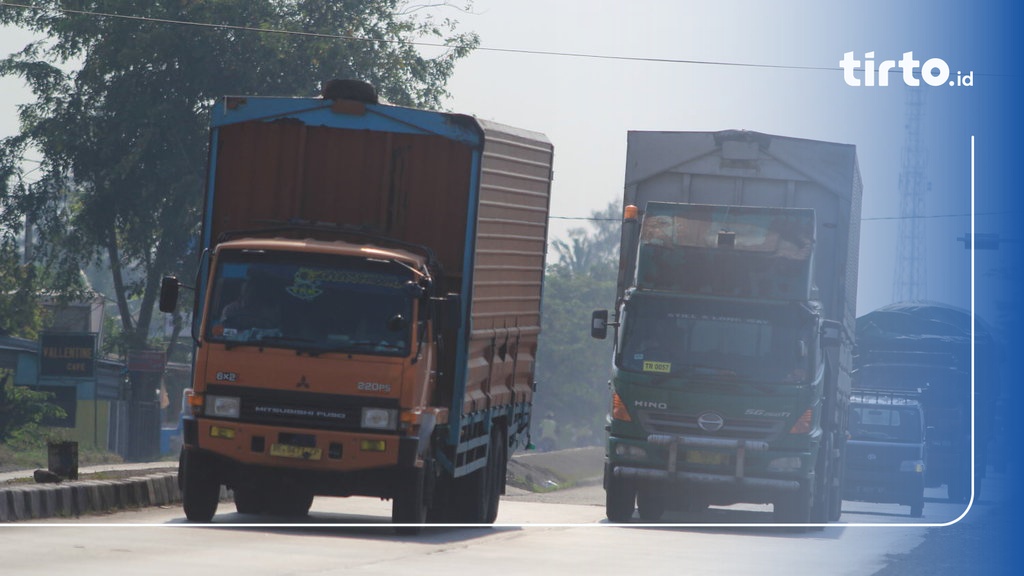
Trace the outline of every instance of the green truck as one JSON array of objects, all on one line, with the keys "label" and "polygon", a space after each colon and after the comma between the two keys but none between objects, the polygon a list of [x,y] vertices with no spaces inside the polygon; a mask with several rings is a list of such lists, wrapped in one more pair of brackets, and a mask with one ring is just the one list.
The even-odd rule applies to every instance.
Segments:
[{"label": "green truck", "polygon": [[714,132],[629,132],[618,288],[613,319],[605,309],[593,312],[592,336],[605,339],[609,325],[615,329],[611,408],[604,478],[608,520],[628,522],[637,510],[642,521],[657,522],[666,510],[698,511],[715,504],[772,503],[777,522],[803,524],[836,521],[840,515],[854,338],[861,189],[855,146],[742,131]]}]

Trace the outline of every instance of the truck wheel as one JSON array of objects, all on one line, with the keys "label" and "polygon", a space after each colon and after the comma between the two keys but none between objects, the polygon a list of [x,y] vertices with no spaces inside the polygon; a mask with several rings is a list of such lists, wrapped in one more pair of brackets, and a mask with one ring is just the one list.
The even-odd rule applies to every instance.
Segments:
[{"label": "truck wheel", "polygon": [[488,510],[485,523],[492,524],[496,521],[500,502],[500,497],[504,490],[507,473],[507,448],[506,433],[503,428],[498,428],[492,435],[491,457],[488,462],[490,480]]},{"label": "truck wheel", "polygon": [[816,489],[813,497],[809,519],[812,523],[823,524],[838,518],[841,505],[841,497],[839,493],[838,462],[834,456],[835,444],[835,436],[833,432],[828,432],[824,437],[819,449],[815,472]]},{"label": "truck wheel", "polygon": [[260,514],[264,512],[266,508],[263,492],[257,486],[249,486],[237,487],[233,488],[234,500],[236,511],[241,514]]},{"label": "truck wheel", "polygon": [[839,521],[842,511],[842,499],[843,485],[845,473],[845,445],[838,450],[840,450],[838,458],[834,460],[834,468],[833,477],[831,481],[831,489],[829,493],[830,503],[830,515],[827,521]]},{"label": "truck wheel", "polygon": [[397,524],[411,524],[415,526],[395,526],[396,533],[404,535],[416,535],[422,530],[422,526],[427,520],[427,508],[424,490],[424,468],[418,468],[401,481],[402,486],[392,500],[392,523]]},{"label": "truck wheel", "polygon": [[662,487],[658,486],[648,486],[637,489],[636,506],[641,521],[646,522],[658,522],[663,515],[666,509],[665,499]]},{"label": "truck wheel", "polygon": [[484,467],[455,481],[455,496],[460,499],[458,503],[458,521],[466,523],[493,523],[496,518],[500,494],[504,479],[497,476],[503,475],[505,469],[503,444],[504,432],[497,429],[491,433],[488,459]]},{"label": "truck wheel", "polygon": [[628,523],[632,518],[636,501],[637,491],[633,483],[625,479],[615,477],[609,472],[606,489],[606,516],[610,522],[619,523]]},{"label": "truck wheel", "polygon": [[207,523],[211,521],[216,512],[219,501],[220,485],[209,462],[198,453],[192,450],[184,449],[181,454],[179,475],[182,494],[183,508],[187,519],[192,522]]},{"label": "truck wheel", "polygon": [[[444,523],[454,523],[459,522],[457,503],[455,499],[455,481],[447,471],[440,469],[440,475],[435,477],[430,502],[428,509],[426,522],[431,524]],[[431,472],[436,474],[438,469]]]},{"label": "truck wheel", "polygon": [[910,506],[910,513],[911,517],[917,518],[921,518],[923,516],[923,512],[924,502],[919,500]]},{"label": "truck wheel", "polygon": [[949,502],[958,503],[966,503],[970,498],[970,477],[957,471],[952,475],[947,484],[947,498]]},{"label": "truck wheel", "polygon": [[309,490],[288,486],[290,487],[279,487],[278,494],[273,497],[264,496],[264,506],[265,511],[271,514],[285,516],[293,516],[300,517],[308,515],[308,513],[315,495]]},{"label": "truck wheel", "polygon": [[774,502],[773,506],[774,520],[780,523],[790,523],[799,524],[810,523],[811,519],[811,497],[809,484],[801,483],[800,487],[796,492],[782,496]]}]

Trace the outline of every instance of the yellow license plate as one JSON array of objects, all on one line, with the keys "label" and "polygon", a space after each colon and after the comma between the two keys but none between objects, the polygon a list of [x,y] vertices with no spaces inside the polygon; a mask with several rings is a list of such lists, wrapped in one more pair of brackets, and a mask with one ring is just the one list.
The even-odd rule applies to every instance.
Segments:
[{"label": "yellow license plate", "polygon": [[270,448],[270,454],[274,456],[310,460],[320,460],[322,456],[322,450],[318,448],[293,446],[285,444],[272,444]]},{"label": "yellow license plate", "polygon": [[711,452],[697,451],[686,451],[686,462],[694,464],[711,465],[723,465],[729,462],[729,454]]},{"label": "yellow license plate", "polygon": [[671,363],[667,362],[644,361],[643,366],[643,372],[671,373]]}]

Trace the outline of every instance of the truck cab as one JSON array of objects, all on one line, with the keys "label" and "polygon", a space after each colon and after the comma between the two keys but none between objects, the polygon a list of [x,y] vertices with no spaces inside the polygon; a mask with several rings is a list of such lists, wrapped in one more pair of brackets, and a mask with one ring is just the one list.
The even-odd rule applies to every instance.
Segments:
[{"label": "truck cab", "polygon": [[910,516],[917,518],[923,516],[926,456],[926,446],[924,413],[918,400],[909,395],[892,392],[860,391],[851,396],[848,440],[844,484],[844,499],[895,504],[910,506]]}]

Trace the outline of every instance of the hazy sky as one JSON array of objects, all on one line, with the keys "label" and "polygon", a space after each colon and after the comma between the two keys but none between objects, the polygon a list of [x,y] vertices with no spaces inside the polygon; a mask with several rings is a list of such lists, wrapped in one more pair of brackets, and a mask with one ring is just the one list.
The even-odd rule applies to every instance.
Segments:
[{"label": "hazy sky", "polygon": [[[904,135],[905,89],[900,81],[886,88],[849,87],[838,64],[844,53],[876,51],[878,60],[896,58],[909,49],[922,59],[941,56],[955,72],[984,67],[973,45],[959,45],[950,30],[963,26],[983,26],[973,21],[984,16],[966,10],[934,16],[922,13],[935,2],[902,3],[895,10],[886,2],[723,2],[556,0],[476,0],[472,13],[442,12],[459,20],[463,29],[479,32],[482,48],[460,63],[449,86],[449,109],[545,133],[556,147],[552,204],[552,233],[558,236],[586,221],[561,218],[587,217],[621,195],[627,130],[709,131],[743,129],[857,145],[864,191],[858,315],[890,302],[898,221],[887,219],[899,215],[899,179]],[[926,174],[933,187],[927,203],[928,223],[927,298],[965,305],[960,296],[969,280],[966,253],[956,239],[970,228],[967,213],[969,201],[969,116],[960,113],[966,88],[927,88],[922,133]],[[17,81],[0,80],[0,137],[15,131],[14,105],[27,97]],[[7,54],[22,47],[29,36],[5,29],[0,37],[0,53]],[[589,57],[499,52],[491,48],[593,55]],[[651,59],[714,62],[710,64],[655,61]]]}]

